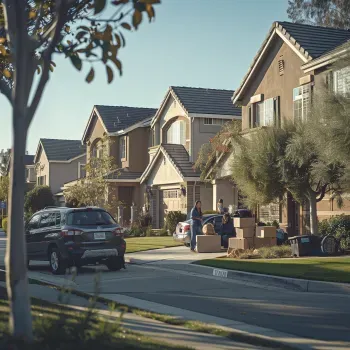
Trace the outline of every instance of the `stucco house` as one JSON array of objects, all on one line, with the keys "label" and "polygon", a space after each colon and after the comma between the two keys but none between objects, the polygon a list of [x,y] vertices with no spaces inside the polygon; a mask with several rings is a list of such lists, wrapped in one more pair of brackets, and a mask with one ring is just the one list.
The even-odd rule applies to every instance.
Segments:
[{"label": "stucco house", "polygon": [[149,205],[154,227],[158,228],[163,226],[166,213],[170,211],[180,211],[184,213],[188,213],[195,201],[200,199],[204,210],[211,210],[213,206],[213,185],[200,182],[200,173],[192,167],[197,158],[201,146],[217,133],[225,122],[241,118],[241,108],[232,106],[231,98],[234,91],[226,90],[170,86],[162,102],[151,123],[151,132],[152,142],[149,151],[149,163],[141,178],[141,183],[148,196]]},{"label": "stucco house", "polygon": [[39,140],[39,142],[36,153],[34,157],[34,161],[36,173],[36,184],[49,186],[59,202],[62,195],[61,188],[65,183],[84,176],[84,169],[86,162],[86,149],[82,145],[80,140],[47,139],[43,138]]},{"label": "stucco house", "polygon": [[[119,106],[107,106],[97,105],[94,106],[83,135],[82,142],[86,147],[87,159],[91,156],[99,157],[103,148],[107,151],[109,156],[114,158],[117,169],[114,173],[106,174],[106,178],[110,185],[108,187],[110,197],[112,195],[124,205],[124,220],[127,224],[130,219],[130,207],[133,203],[138,208],[143,207],[144,195],[140,188],[140,179],[143,172],[146,168],[148,164],[148,148],[150,145],[150,123],[157,110],[152,108],[131,107]],[[104,141],[108,144],[102,147]]]},{"label": "stucco house", "polygon": [[[271,125],[280,126],[287,120],[306,120],[308,113],[313,93],[325,86],[338,92],[350,92],[350,66],[336,71],[332,71],[329,64],[342,54],[344,46],[350,39],[350,31],[337,29],[285,22],[274,22],[266,38],[253,61],[241,84],[235,92],[232,99],[233,105],[242,106],[242,130],[249,138],[249,134],[258,128],[267,127]],[[301,208],[291,195],[287,193],[286,205],[275,204],[259,207],[258,214],[261,220],[270,221],[275,219],[285,226],[290,234],[299,234],[305,232],[308,219],[308,208]],[[327,196],[318,203],[318,213],[319,219],[342,213],[350,214],[350,202],[346,201],[344,207],[340,210],[331,198]],[[232,155],[228,154],[221,154],[214,166],[221,170],[214,176],[230,176],[229,172],[225,171]]]}]

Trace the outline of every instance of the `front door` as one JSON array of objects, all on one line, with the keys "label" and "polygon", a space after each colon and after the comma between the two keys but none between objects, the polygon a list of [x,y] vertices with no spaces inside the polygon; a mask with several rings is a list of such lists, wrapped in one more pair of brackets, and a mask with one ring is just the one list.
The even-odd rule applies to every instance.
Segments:
[{"label": "front door", "polygon": [[[133,200],[133,192],[134,188],[130,186],[120,186],[118,192],[118,197],[119,201],[121,201],[124,207],[123,213],[123,217],[124,223],[128,224],[129,224],[131,217],[131,210],[130,208],[132,204]],[[123,223],[119,223],[122,224],[124,224]]]}]

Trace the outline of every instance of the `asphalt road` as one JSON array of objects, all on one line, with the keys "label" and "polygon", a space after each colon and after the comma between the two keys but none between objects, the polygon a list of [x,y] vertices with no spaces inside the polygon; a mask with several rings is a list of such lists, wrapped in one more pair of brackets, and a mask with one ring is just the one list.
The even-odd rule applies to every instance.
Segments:
[{"label": "asphalt road", "polygon": [[[101,294],[120,294],[140,299],[233,320],[272,329],[302,337],[313,338],[321,340],[346,341],[350,342],[350,296],[340,296],[312,293],[297,292],[281,289],[269,289],[263,286],[250,286],[235,282],[199,276],[188,275],[167,269],[162,269],[160,265],[147,264],[142,266],[129,265],[126,271],[110,272],[103,267],[100,268],[101,272],[100,290]],[[95,287],[94,277],[96,269],[88,267],[81,270],[78,275],[76,281],[80,289],[89,292],[93,292]],[[49,274],[48,268],[44,265],[31,267],[36,273]],[[4,254],[4,241],[0,240],[0,259]]]}]

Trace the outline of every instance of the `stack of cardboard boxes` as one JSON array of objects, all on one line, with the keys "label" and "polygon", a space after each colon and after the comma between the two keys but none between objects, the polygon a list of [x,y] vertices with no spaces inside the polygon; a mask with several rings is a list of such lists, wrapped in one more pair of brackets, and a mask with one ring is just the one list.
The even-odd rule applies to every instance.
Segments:
[{"label": "stack of cardboard boxes", "polygon": [[229,250],[235,250],[258,249],[262,247],[273,246],[277,244],[276,232],[276,228],[273,226],[258,226],[256,227],[254,218],[234,218],[234,225],[236,232],[236,238],[229,238]]}]

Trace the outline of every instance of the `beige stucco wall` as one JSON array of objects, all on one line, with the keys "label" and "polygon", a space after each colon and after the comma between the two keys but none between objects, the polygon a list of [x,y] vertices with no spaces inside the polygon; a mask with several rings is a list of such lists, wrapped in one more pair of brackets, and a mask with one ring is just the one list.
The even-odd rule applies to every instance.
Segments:
[{"label": "beige stucco wall", "polygon": [[[98,139],[103,139],[105,135],[106,132],[101,122],[97,116],[94,116],[90,125],[91,131],[90,135],[87,141],[87,159],[91,158],[90,157],[92,148],[91,148]],[[114,147],[116,145],[114,145],[110,147]]]},{"label": "beige stucco wall", "polygon": [[238,192],[234,184],[229,180],[215,180],[213,184],[213,199],[212,204],[213,210],[217,210],[217,204],[220,199],[223,199],[224,207],[228,208],[231,204],[235,210],[236,209],[238,205]]},{"label": "beige stucco wall", "polygon": [[138,128],[131,131],[127,136],[128,140],[128,164],[130,171],[143,172],[146,168],[148,164],[149,156],[148,157],[149,136],[150,128]]},{"label": "beige stucco wall", "polygon": [[208,183],[209,184],[201,184],[200,187],[200,199],[202,203],[202,211],[211,210],[212,210],[213,194],[213,189],[212,185]]},{"label": "beige stucco wall", "polygon": [[[170,96],[164,107],[159,119],[159,124],[161,128],[166,124],[166,122],[175,117],[181,116],[185,117],[187,115],[185,111],[177,101],[171,96]],[[161,135],[161,143],[163,142]]]},{"label": "beige stucco wall", "polygon": [[[167,158],[164,157],[162,153],[157,160],[148,178],[147,183],[150,185],[160,185],[167,184],[180,183],[184,181],[172,165]],[[164,164],[164,159],[166,160]]]},{"label": "beige stucco wall", "polygon": [[[264,94],[264,100],[280,96],[280,108],[281,120],[286,118],[290,120],[293,116],[293,88],[300,86],[299,79],[305,75],[300,67],[304,63],[301,59],[288,45],[283,42],[281,38],[277,37],[274,42],[255,75],[250,80],[249,86],[244,94],[242,101],[243,130],[249,128],[249,124],[248,107],[251,97],[260,94]],[[284,70],[284,74],[280,77],[278,62],[282,54],[285,65]]]},{"label": "beige stucco wall", "polygon": [[38,160],[36,164],[37,165],[36,174],[36,184],[38,180],[38,177],[42,176],[46,176],[46,184],[47,186],[50,182],[50,165],[48,161],[45,153],[43,149],[40,153]]},{"label": "beige stucco wall", "polygon": [[69,163],[62,163],[50,162],[50,178],[49,185],[51,189],[54,194],[59,192],[64,183],[74,180],[78,178],[78,163],[86,164],[86,156],[84,155]]}]

